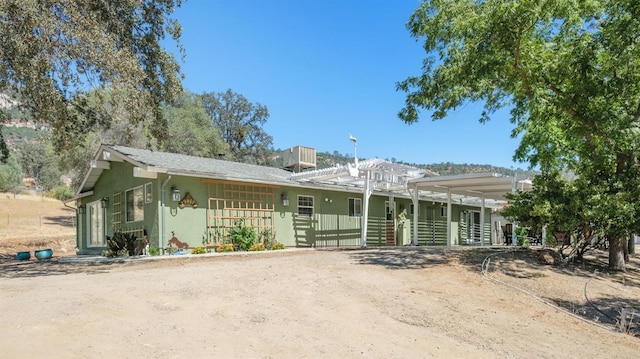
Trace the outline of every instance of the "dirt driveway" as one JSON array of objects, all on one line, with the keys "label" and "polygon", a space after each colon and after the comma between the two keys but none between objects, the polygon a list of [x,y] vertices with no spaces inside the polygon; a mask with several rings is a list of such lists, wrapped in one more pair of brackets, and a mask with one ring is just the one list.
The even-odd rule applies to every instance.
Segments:
[{"label": "dirt driveway", "polygon": [[[8,358],[60,357],[65,358],[380,358],[636,358],[640,352],[640,338],[614,331],[612,320],[597,311],[613,313],[619,305],[640,307],[640,284],[636,257],[629,272],[622,274],[588,274],[594,268],[563,268],[538,265],[531,261],[530,251],[504,254],[504,249],[464,250],[413,248],[354,250],[292,250],[268,252],[180,256],[99,263],[68,262],[71,256],[49,262],[0,260],[1,356]],[[482,262],[489,263],[488,277],[481,274]],[[511,284],[518,284],[531,293],[515,289]],[[579,317],[598,322],[593,325]]]}]

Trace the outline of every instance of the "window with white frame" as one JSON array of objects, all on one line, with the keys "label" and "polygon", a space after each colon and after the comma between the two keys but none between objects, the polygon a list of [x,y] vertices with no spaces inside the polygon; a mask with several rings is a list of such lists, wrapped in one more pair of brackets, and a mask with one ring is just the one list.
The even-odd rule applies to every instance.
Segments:
[{"label": "window with white frame", "polygon": [[362,216],[362,200],[359,198],[349,198],[349,216],[352,217],[358,217]]},{"label": "window with white frame", "polygon": [[299,216],[308,217],[312,217],[313,213],[314,197],[312,196],[298,195],[298,214]]},{"label": "window with white frame", "polygon": [[143,186],[139,186],[129,190],[125,191],[126,215],[126,222],[136,222],[144,220],[144,191]]},{"label": "window with white frame", "polygon": [[441,206],[440,209],[441,209],[440,214],[441,217],[447,217],[447,207],[445,206]]}]

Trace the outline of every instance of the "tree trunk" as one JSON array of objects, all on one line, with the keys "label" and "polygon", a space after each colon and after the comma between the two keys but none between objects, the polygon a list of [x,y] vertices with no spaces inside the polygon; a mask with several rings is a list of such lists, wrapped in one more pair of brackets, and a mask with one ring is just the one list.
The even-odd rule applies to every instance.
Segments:
[{"label": "tree trunk", "polygon": [[637,235],[633,234],[628,242],[628,254],[630,255],[634,255],[636,254],[635,249],[635,242]]},{"label": "tree trunk", "polygon": [[617,238],[609,238],[609,269],[617,271],[625,271],[625,263],[624,256],[626,241],[624,241],[624,237],[619,237]]}]

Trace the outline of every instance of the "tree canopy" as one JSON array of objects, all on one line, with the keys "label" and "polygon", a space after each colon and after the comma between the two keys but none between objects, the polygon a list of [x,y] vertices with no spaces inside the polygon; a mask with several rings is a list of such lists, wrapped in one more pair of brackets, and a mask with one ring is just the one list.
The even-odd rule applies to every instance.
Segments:
[{"label": "tree canopy", "polygon": [[235,93],[229,89],[223,93],[205,93],[201,95],[203,105],[213,124],[219,131],[222,138],[229,147],[231,159],[241,162],[246,162],[266,165],[270,163],[270,155],[274,139],[262,128],[269,116],[267,107],[258,103],[254,104],[248,101],[243,95]]},{"label": "tree canopy", "polygon": [[11,92],[20,96],[21,102],[35,118],[46,123],[51,127],[57,148],[72,148],[97,121],[107,126],[112,119],[104,113],[93,113],[94,108],[88,105],[84,93],[102,85],[118,89],[109,101],[126,109],[133,125],[144,124],[150,138],[161,141],[166,138],[167,123],[161,107],[165,101],[172,99],[181,91],[181,77],[178,61],[159,45],[168,35],[175,40],[179,48],[180,26],[176,20],[169,18],[175,7],[180,6],[182,0],[114,0],[110,1],[90,0],[83,1],[67,0],[46,1],[26,0],[5,0],[0,3],[0,92]]},{"label": "tree canopy", "polygon": [[434,0],[423,2],[411,17],[407,25],[412,35],[423,42],[426,53],[422,74],[397,83],[398,89],[407,93],[404,107],[398,116],[408,123],[418,121],[421,109],[429,110],[433,119],[444,119],[449,111],[470,101],[484,102],[485,109],[479,117],[481,121],[489,120],[496,110],[505,107],[510,109],[514,137],[520,133],[522,140],[513,157],[539,167],[544,174],[557,170],[571,170],[580,180],[578,187],[589,191],[596,214],[611,243],[609,265],[616,270],[624,268],[622,238],[631,233],[640,231],[637,221],[640,211],[633,203],[639,194],[640,180],[640,45],[640,3],[634,0],[592,0],[586,1],[546,0],[503,0],[467,1]]}]

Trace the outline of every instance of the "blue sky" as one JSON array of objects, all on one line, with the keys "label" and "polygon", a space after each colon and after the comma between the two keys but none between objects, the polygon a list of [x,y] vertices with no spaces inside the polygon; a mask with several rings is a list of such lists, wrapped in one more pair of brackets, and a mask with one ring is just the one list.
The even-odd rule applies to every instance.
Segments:
[{"label": "blue sky", "polygon": [[283,149],[298,145],[313,147],[319,152],[337,152],[353,155],[354,148],[348,134],[357,137],[357,154],[359,158],[381,158],[421,164],[446,162],[484,164],[513,168],[527,168],[526,164],[514,163],[512,159],[518,141],[509,137],[512,127],[506,114],[496,116],[487,124],[478,123],[481,105],[470,104],[450,113],[445,120],[431,121],[429,112],[423,111],[419,123],[406,125],[396,116],[404,102],[404,93],[396,91],[395,84],[411,76],[420,74],[422,61],[425,56],[420,44],[411,37],[404,24],[419,4],[419,0],[187,0],[174,14],[183,27],[182,42],[186,51],[185,61],[181,65],[185,76],[184,87],[193,93],[233,91],[246,97],[250,102],[265,105],[271,114],[264,128],[273,137],[274,147]]}]

